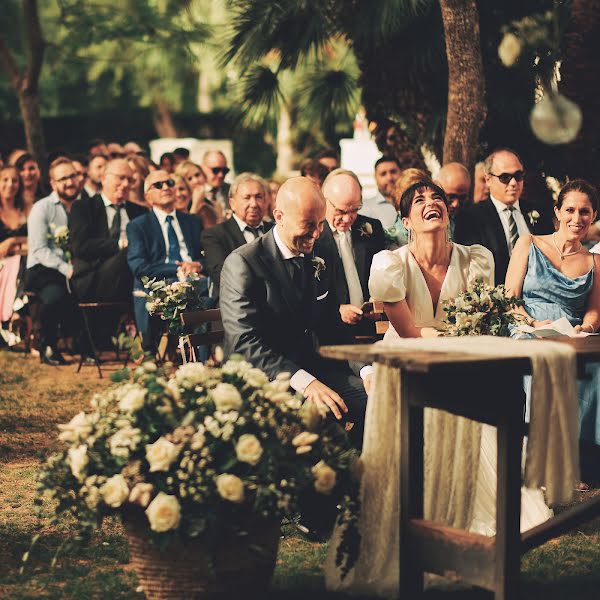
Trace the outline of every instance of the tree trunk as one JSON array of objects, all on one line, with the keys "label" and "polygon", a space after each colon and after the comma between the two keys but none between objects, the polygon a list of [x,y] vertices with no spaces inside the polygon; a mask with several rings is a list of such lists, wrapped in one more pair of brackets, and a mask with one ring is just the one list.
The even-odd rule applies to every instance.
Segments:
[{"label": "tree trunk", "polygon": [[461,162],[471,171],[475,162],[479,133],[485,119],[486,112],[485,97],[485,85],[480,40],[479,18],[475,0],[439,0],[444,28],[448,69],[448,104],[443,153],[443,164],[451,162]]},{"label": "tree trunk", "polygon": [[211,85],[209,73],[207,68],[201,68],[198,78],[198,87],[197,108],[199,112],[207,114],[212,112],[213,106],[211,94]]},{"label": "tree trunk", "polygon": [[560,92],[578,104],[582,112],[583,122],[579,135],[572,143],[562,146],[559,163],[570,178],[582,177],[596,185],[600,185],[600,173],[597,168],[600,163],[600,0],[572,0],[571,17],[564,37],[561,73]]},{"label": "tree trunk", "polygon": [[18,94],[19,104],[24,126],[25,136],[28,151],[33,155],[43,171],[45,173],[47,160],[44,132],[41,118],[39,96],[37,92],[31,92],[25,89],[19,89]]},{"label": "tree trunk", "polygon": [[281,107],[277,133],[277,156],[276,171],[278,175],[287,177],[292,170],[293,164],[293,150],[291,142],[291,117],[288,107],[284,103]]},{"label": "tree trunk", "polygon": [[171,110],[167,103],[161,100],[158,100],[153,107],[154,111],[153,122],[158,135],[162,138],[178,138],[178,133],[173,119],[173,115]]}]

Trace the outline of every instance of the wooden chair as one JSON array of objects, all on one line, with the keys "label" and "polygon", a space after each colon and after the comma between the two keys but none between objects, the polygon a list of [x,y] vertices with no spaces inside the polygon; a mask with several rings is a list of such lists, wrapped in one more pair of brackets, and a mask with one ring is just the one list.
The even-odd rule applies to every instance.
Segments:
[{"label": "wooden chair", "polygon": [[372,312],[366,314],[366,318],[374,321],[375,329],[375,335],[366,335],[354,336],[355,343],[362,344],[369,344],[381,340],[389,327],[389,321],[384,311],[383,305],[383,301],[375,300],[372,301],[373,307]]},{"label": "wooden chair", "polygon": [[224,332],[222,328],[220,308],[199,311],[182,313],[180,316],[182,324],[187,331],[205,326],[206,331],[199,333],[187,333],[180,336],[179,343],[183,362],[187,363],[189,354],[189,362],[197,362],[196,348],[199,346],[207,346],[211,347],[221,343],[224,338]]}]

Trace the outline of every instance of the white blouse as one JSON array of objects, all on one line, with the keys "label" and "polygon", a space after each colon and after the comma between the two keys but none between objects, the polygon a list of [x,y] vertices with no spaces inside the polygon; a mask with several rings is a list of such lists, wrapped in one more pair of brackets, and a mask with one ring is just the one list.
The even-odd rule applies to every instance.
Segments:
[{"label": "white blouse", "polygon": [[[480,245],[465,246],[454,243],[447,272],[443,282],[437,306],[434,314],[432,298],[421,270],[407,245],[393,251],[382,251],[375,255],[372,262],[369,281],[370,294],[373,299],[388,302],[396,302],[406,299],[416,327],[429,327],[434,326],[445,319],[444,302],[455,298],[477,280],[482,279],[484,283],[494,286],[494,261],[492,253],[486,248]],[[397,334],[390,325],[386,338]]]}]

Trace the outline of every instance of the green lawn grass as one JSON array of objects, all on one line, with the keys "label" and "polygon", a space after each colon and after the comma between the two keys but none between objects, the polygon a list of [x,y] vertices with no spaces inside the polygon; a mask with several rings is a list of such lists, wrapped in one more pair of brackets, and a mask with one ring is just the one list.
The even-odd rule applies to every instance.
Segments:
[{"label": "green lawn grass", "polygon": [[[73,539],[73,522],[66,521],[51,527],[48,517],[52,506],[43,504],[40,520],[32,512],[36,473],[40,460],[56,447],[56,424],[67,421],[77,412],[86,408],[92,393],[111,383],[97,378],[95,370],[89,369],[76,376],[74,366],[52,368],[22,355],[0,352],[0,597],[21,600],[38,598],[59,599],[141,599],[136,576],[128,567],[128,549],[118,520],[107,520],[87,545]],[[590,600],[600,597],[600,519],[573,533],[554,540],[527,554],[522,561],[523,599]],[[328,545],[309,542],[287,527],[282,538],[270,598],[293,600],[344,598],[325,591],[321,572]],[[427,591],[426,598],[472,600],[489,597],[486,593],[457,584],[439,583]],[[22,556],[29,546],[34,534],[41,534],[21,575]],[[61,547],[54,567],[51,562]]]}]

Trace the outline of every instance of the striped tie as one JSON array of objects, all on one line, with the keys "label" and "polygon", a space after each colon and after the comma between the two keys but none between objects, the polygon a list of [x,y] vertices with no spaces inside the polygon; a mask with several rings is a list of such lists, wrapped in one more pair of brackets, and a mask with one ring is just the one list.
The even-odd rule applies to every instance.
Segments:
[{"label": "striped tie", "polygon": [[509,206],[504,209],[508,212],[509,236],[509,242],[510,250],[512,251],[519,237],[518,229],[514,215],[514,211],[516,210],[514,206]]}]

